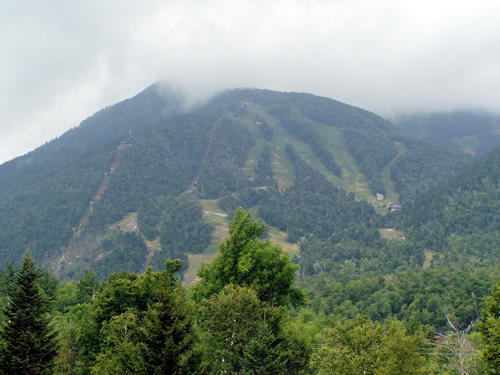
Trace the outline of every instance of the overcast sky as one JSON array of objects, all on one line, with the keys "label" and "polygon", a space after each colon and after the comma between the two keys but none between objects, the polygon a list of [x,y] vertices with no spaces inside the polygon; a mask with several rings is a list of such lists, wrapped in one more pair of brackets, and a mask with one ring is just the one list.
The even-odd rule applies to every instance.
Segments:
[{"label": "overcast sky", "polygon": [[470,1],[338,0],[332,1],[294,0],[272,1],[205,1],[114,1],[102,0],[68,1],[6,1],[0,1],[0,163],[22,154],[61,134],[101,108],[134,95],[154,81],[165,80],[185,89],[195,98],[203,98],[217,90],[242,86],[306,92],[327,96],[388,116],[399,112],[446,110],[469,108],[500,112],[500,1]]}]

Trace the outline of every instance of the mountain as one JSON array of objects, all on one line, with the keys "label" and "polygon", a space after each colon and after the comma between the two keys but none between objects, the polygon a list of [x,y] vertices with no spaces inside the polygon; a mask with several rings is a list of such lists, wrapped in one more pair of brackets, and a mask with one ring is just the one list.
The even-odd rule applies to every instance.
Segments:
[{"label": "mountain", "polygon": [[431,143],[451,149],[465,152],[472,155],[484,156],[491,150],[500,145],[500,116],[486,112],[472,111],[457,111],[453,112],[442,112],[418,114],[403,114],[395,118],[395,124],[409,134],[413,136]]},{"label": "mountain", "polygon": [[408,235],[422,242],[427,248],[439,250],[449,256],[462,257],[469,262],[485,261],[496,264],[500,258],[498,251],[500,244],[500,146],[491,151],[482,159],[477,161],[449,180],[438,185],[421,195],[410,205],[406,208],[403,217],[403,224]]},{"label": "mountain", "polygon": [[[471,161],[468,157],[410,137],[389,122],[370,112],[330,99],[307,94],[251,89],[228,90],[216,96],[203,105],[186,111],[181,96],[158,85],[153,85],[135,97],[100,111],[57,139],[24,156],[0,166],[0,267],[19,260],[28,246],[35,258],[61,277],[79,277],[85,269],[92,268],[101,279],[123,268],[137,272],[150,265],[158,269],[168,257],[185,259],[185,280],[192,280],[196,265],[213,257],[214,250],[227,231],[227,221],[239,206],[250,208],[269,224],[268,236],[305,261],[301,266],[304,272],[313,272],[318,261],[298,254],[298,247],[327,248],[325,244],[338,244],[346,241],[381,242],[377,228],[393,220],[392,215],[386,215],[386,206],[399,202],[406,206],[419,194],[464,168]],[[382,200],[376,201],[376,193],[385,195]]]},{"label": "mountain", "polygon": [[154,125],[163,119],[175,114],[181,113],[184,107],[183,97],[178,93],[160,84],[154,84],[132,98],[125,100],[110,107],[103,109],[84,121],[78,126],[68,131],[61,136],[27,154],[0,165],[0,192],[23,183],[35,182],[37,177],[64,166],[84,156],[96,151],[104,145],[128,139],[136,130]]},{"label": "mountain", "polygon": [[299,263],[304,273],[300,284],[310,289],[309,298],[314,311],[330,316],[332,321],[362,313],[375,320],[383,320],[392,315],[404,321],[411,327],[425,325],[446,330],[448,324],[444,312],[460,327],[465,327],[478,318],[484,299],[490,292],[491,285],[497,282],[500,270],[500,146],[454,176],[420,194],[402,208],[401,215],[392,223],[396,227],[380,229],[382,237],[390,240],[385,242],[373,232],[371,238],[364,236],[345,237],[339,240],[313,238],[302,242]]}]

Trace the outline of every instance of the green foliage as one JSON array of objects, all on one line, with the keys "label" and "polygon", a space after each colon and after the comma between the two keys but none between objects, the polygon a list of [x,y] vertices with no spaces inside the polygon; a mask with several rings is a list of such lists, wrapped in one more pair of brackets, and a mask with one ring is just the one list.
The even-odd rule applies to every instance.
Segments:
[{"label": "green foliage", "polygon": [[272,166],[272,152],[270,146],[265,146],[265,147],[260,154],[255,167],[255,172],[256,176],[254,181],[257,187],[261,188],[262,187],[277,189],[277,184],[274,180],[274,172]]},{"label": "green foliage", "polygon": [[[432,248],[444,247],[451,236],[455,234],[459,235],[489,237],[500,230],[500,218],[498,214],[500,207],[500,147],[490,153],[485,159],[479,161],[459,174],[448,182],[441,185],[418,197],[403,217],[403,224],[414,238],[424,241],[426,245]],[[494,254],[496,245],[495,241],[490,241],[490,245],[480,251]]]},{"label": "green foliage", "polygon": [[104,344],[106,348],[97,356],[95,364],[92,369],[92,374],[96,374],[110,375],[118,373],[123,374],[147,374],[146,364],[141,354],[142,345],[139,342],[139,324],[137,315],[131,312],[126,312],[113,317],[108,321],[104,322],[101,333],[105,338]]},{"label": "green foliage", "polygon": [[192,181],[203,159],[211,128],[213,118],[201,115],[191,115],[186,117],[181,121],[177,118],[167,120],[154,127],[137,132],[130,140],[124,151],[118,167],[110,180],[101,202],[96,206],[90,221],[90,228],[95,231],[102,232],[108,225],[119,221],[129,212],[139,212],[138,224],[150,240],[158,234],[157,229],[162,213],[161,209],[149,211],[149,207],[155,207],[158,203],[160,208],[164,208],[164,200],[178,195],[191,185]]},{"label": "green foliage", "polygon": [[[328,99],[306,94],[272,92],[263,90],[233,90],[217,96],[201,107],[179,115],[181,100],[175,95],[158,95],[158,86],[153,86],[136,97],[100,112],[66,134],[31,154],[8,163],[0,168],[0,180],[9,187],[0,190],[0,259],[4,268],[11,260],[18,264],[24,247],[31,247],[35,259],[52,268],[66,249],[69,253],[60,272],[63,277],[78,277],[91,265],[101,280],[121,267],[138,273],[145,263],[144,246],[139,244],[135,251],[116,242],[108,252],[99,246],[102,238],[112,237],[112,228],[128,214],[137,212],[138,231],[148,240],[161,239],[168,242],[169,233],[159,236],[167,204],[189,189],[196,197],[218,199],[231,216],[240,205],[247,208],[254,207],[261,218],[287,232],[289,241],[296,241],[309,234],[325,239],[342,231],[353,223],[365,225],[371,231],[373,222],[383,222],[366,202],[357,202],[317,172],[324,167],[339,177],[341,166],[330,143],[323,139],[325,126],[338,127],[344,136],[335,143],[345,143],[358,168],[367,176],[373,190],[382,191],[387,182],[381,180],[381,170],[391,164],[391,176],[404,199],[413,199],[415,193],[451,174],[464,164],[463,160],[453,161],[454,155],[404,137],[390,123],[371,113]],[[273,170],[278,165],[272,152],[281,153],[288,139],[281,126],[324,165],[310,165],[288,150],[287,154],[296,173],[295,186],[280,194]],[[152,260],[157,270],[165,259],[176,257],[186,260],[187,247],[198,251],[206,242],[208,230],[192,230],[188,240],[183,239]],[[257,161],[254,180],[244,168],[251,151],[263,150]],[[79,228],[79,223],[88,212],[88,223]],[[395,161],[396,141],[402,151]],[[90,213],[89,200],[94,202]],[[356,190],[356,185],[345,188]]]},{"label": "green foliage", "polygon": [[81,368],[81,364],[79,360],[79,350],[78,341],[79,329],[76,323],[74,323],[71,319],[68,321],[61,321],[58,328],[59,332],[59,340],[60,344],[57,357],[55,363],[54,373],[58,375],[79,375]]},{"label": "green foliage", "polygon": [[201,326],[204,332],[203,341],[206,350],[204,354],[204,372],[212,374],[226,373],[257,374],[302,374],[306,368],[311,349],[302,338],[284,329],[284,316],[281,308],[262,304],[254,290],[249,288],[229,284],[223,290],[207,299],[201,307]]},{"label": "green foliage", "polygon": [[382,276],[380,271],[372,271],[357,267],[354,261],[346,261],[328,275],[324,273],[304,280],[301,284],[307,285],[310,289],[308,296],[313,310],[319,313],[328,314],[331,321],[353,318],[358,314],[365,314],[374,320],[381,321],[393,316],[405,322],[410,329],[417,329],[421,326],[434,327],[430,329],[446,329],[448,325],[442,310],[447,311],[451,318],[459,326],[466,325],[477,318],[482,306],[482,301],[489,291],[489,286],[495,277],[490,266],[474,267],[462,265],[444,264],[428,269],[415,268],[410,270],[402,270]]},{"label": "green foliage", "polygon": [[291,117],[281,118],[281,125],[286,128],[288,132],[294,136],[299,140],[309,145],[317,158],[322,162],[324,166],[334,174],[340,177],[341,173],[341,168],[335,161],[333,155],[325,145],[323,140],[315,131],[311,125],[305,122],[297,120]]},{"label": "green foliage", "polygon": [[361,226],[352,225],[336,236],[338,237],[327,240],[322,240],[315,238],[309,238],[302,242],[300,248],[300,258],[298,262],[301,268],[301,275],[313,275],[321,273],[338,274],[342,273],[342,269],[346,263],[351,262],[356,265],[357,271],[363,273],[376,272],[380,274],[388,274],[400,269],[415,268],[420,267],[424,260],[424,252],[422,248],[409,241],[400,241],[396,240],[388,242],[380,238],[378,230]]},{"label": "green foliage", "polygon": [[4,342],[0,349],[0,373],[8,375],[16,373],[29,374],[51,374],[57,350],[56,334],[52,325],[48,314],[49,310],[49,304],[38,283],[40,275],[31,256],[28,252],[23,261],[23,265],[19,272],[16,288],[10,297],[10,302],[4,312],[7,319],[0,329],[0,342]]},{"label": "green foliage", "polygon": [[187,260],[187,253],[202,253],[210,243],[213,230],[213,226],[203,221],[203,208],[198,199],[190,195],[180,195],[180,196],[167,202],[161,218],[159,231],[161,242],[162,250],[153,256],[151,264],[157,269],[168,259],[180,259]]},{"label": "green foliage", "polygon": [[482,354],[488,365],[489,369],[489,374],[500,374],[500,280],[493,287],[492,293],[486,301],[484,311],[483,309],[479,330],[480,330],[483,347]]},{"label": "green foliage", "polygon": [[383,182],[380,173],[385,166],[396,156],[398,151],[393,141],[383,132],[364,129],[348,128],[344,128],[343,132],[349,151],[357,162],[360,169],[368,179],[371,190],[375,193],[379,193],[386,194]]},{"label": "green foliage", "polygon": [[12,263],[10,263],[5,271],[0,271],[0,323],[5,319],[3,313],[5,309],[8,304],[9,297],[14,293],[16,287],[17,277],[17,271],[14,267]]},{"label": "green foliage", "polygon": [[250,132],[241,122],[222,115],[214,126],[213,132],[209,137],[209,143],[206,150],[206,154],[201,164],[198,172],[199,176],[197,183],[197,192],[200,197],[204,199],[215,199],[238,190],[243,187],[247,186],[247,181],[241,170],[247,159],[248,150],[254,145],[254,140]]},{"label": "green foliage", "polygon": [[265,225],[258,220],[252,222],[252,213],[239,209],[236,213],[233,220],[229,226],[229,238],[219,245],[219,254],[212,263],[203,265],[198,274],[202,280],[192,289],[193,296],[196,301],[200,301],[220,292],[227,284],[233,284],[253,287],[262,301],[282,306],[296,306],[303,303],[303,296],[301,291],[293,285],[296,267],[290,263],[288,255],[284,253],[279,245],[272,244],[267,240],[259,239],[265,232]]},{"label": "green foliage", "polygon": [[391,172],[391,178],[395,184],[395,189],[400,193],[400,202],[405,206],[409,204],[418,196],[440,183],[452,177],[471,163],[471,158],[461,153],[453,152],[419,141],[403,138],[404,144],[409,150],[396,159],[390,168]]},{"label": "green foliage", "polygon": [[0,202],[0,255],[4,267],[13,260],[18,267],[22,256],[22,250],[29,247],[35,259],[40,262],[59,257],[64,250],[88,207],[88,203],[93,197],[103,176],[104,169],[110,158],[110,154],[103,152],[97,152],[87,158],[70,163],[40,178],[36,183],[28,184],[25,187],[2,191]]},{"label": "green foliage", "polygon": [[119,314],[113,314],[110,318],[103,321],[101,332],[105,339],[102,346],[91,373],[100,374],[131,373],[138,374],[190,374],[196,371],[197,363],[193,350],[194,339],[192,315],[192,311],[185,294],[174,275],[181,268],[181,263],[176,262],[167,264],[165,271],[152,275],[154,279],[150,291],[153,303],[149,305],[146,310],[133,310],[129,309]]},{"label": "green foliage", "polygon": [[193,312],[184,290],[175,274],[182,266],[182,261],[167,261],[164,271],[156,272],[149,270],[144,274],[138,275],[128,273],[114,274],[103,285],[90,306],[92,312],[89,319],[82,321],[79,344],[82,349],[82,359],[86,368],[92,367],[93,373],[106,374],[116,373],[117,369],[123,373],[154,374],[173,373],[186,374],[193,373],[197,365],[194,348]]},{"label": "green foliage", "polygon": [[99,250],[103,252],[97,257],[92,266],[94,271],[99,279],[103,279],[111,272],[127,271],[140,272],[143,266],[148,250],[143,240],[137,233],[116,231],[102,242],[102,246]]},{"label": "green foliage", "polygon": [[[341,237],[341,233],[348,227],[356,223],[365,223],[372,226],[375,213],[372,206],[363,201],[359,202],[355,200],[353,195],[348,195],[342,190],[333,186],[320,172],[310,166],[297,154],[291,145],[287,145],[286,150],[287,155],[295,169],[295,182],[293,186],[281,194],[274,190],[261,192],[257,201],[259,205],[258,215],[271,225],[275,226],[283,231],[287,231],[288,239],[292,242],[296,242],[303,236],[310,234],[323,239],[336,236]],[[243,203],[250,204],[246,200],[242,197]]]},{"label": "green foliage", "polygon": [[272,141],[274,136],[274,132],[271,126],[263,119],[259,116],[260,117],[256,117],[256,124],[258,124],[258,127],[263,137],[268,141]]},{"label": "green foliage", "polygon": [[76,297],[79,303],[90,303],[94,298],[98,290],[99,286],[99,282],[97,277],[94,272],[86,270],[84,275],[79,281],[77,285],[77,290]]},{"label": "green foliage", "polygon": [[312,362],[317,371],[317,375],[328,374],[337,374],[349,375],[366,374],[381,375],[422,374],[422,366],[426,360],[419,354],[422,344],[422,338],[417,335],[408,335],[402,323],[396,320],[390,320],[383,323],[374,323],[364,316],[359,316],[352,320],[337,324],[326,336],[325,342],[314,356]]}]

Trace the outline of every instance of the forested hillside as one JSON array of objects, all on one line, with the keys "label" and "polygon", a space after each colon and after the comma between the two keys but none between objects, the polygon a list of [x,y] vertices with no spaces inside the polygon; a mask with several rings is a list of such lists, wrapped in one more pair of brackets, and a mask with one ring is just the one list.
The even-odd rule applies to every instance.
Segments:
[{"label": "forested hillside", "polygon": [[[333,282],[316,285],[320,291],[330,291],[318,305],[342,308],[332,316],[317,310],[317,300],[309,301],[302,290],[293,283],[297,268],[280,246],[262,238],[267,227],[240,208],[229,225],[229,237],[220,244],[215,259],[199,270],[200,281],[189,291],[181,285],[177,275],[182,265],[181,260],[168,260],[158,273],[149,268],[143,273],[122,272],[113,274],[101,284],[94,273],[87,271],[79,281],[60,282],[47,272],[36,267],[29,253],[25,255],[22,268],[0,271],[0,364],[0,374],[10,374],[19,371],[58,374],[211,374],[230,373],[253,374],[355,374],[361,371],[366,374],[497,374],[500,348],[498,323],[500,318],[497,307],[500,297],[500,283],[485,291],[488,297],[484,306],[475,306],[482,311],[477,333],[474,321],[466,328],[458,325],[452,312],[442,309],[450,330],[436,331],[424,321],[426,315],[415,315],[419,308],[410,304],[411,318],[390,313],[386,316],[374,316],[374,312],[386,313],[383,303],[360,315],[340,294],[355,296],[370,288],[375,297],[384,298],[377,291],[384,278],[352,281],[344,291]],[[410,276],[398,282],[393,278],[385,278],[386,292],[393,295],[418,292],[434,299],[434,305],[448,303],[431,294],[455,279],[423,288],[427,281]],[[476,284],[471,289],[483,293]],[[395,286],[405,287],[401,293]]]},{"label": "forested hillside", "polygon": [[65,166],[78,159],[87,157],[109,143],[114,143],[128,139],[136,130],[154,125],[163,119],[183,111],[184,105],[182,95],[160,84],[153,84],[134,97],[101,110],[61,136],[27,154],[0,165],[0,193],[11,187],[15,188],[21,184],[32,184],[49,172]]},{"label": "forested hillside", "polygon": [[[386,374],[453,374],[457,361],[448,351],[459,333],[466,337],[468,368],[481,372],[492,363],[475,355],[481,351],[494,358],[495,312],[490,294],[500,275],[500,191],[500,148],[480,160],[410,137],[389,122],[369,112],[329,99],[305,94],[249,89],[228,90],[202,105],[181,113],[183,99],[154,85],[136,97],[99,112],[68,133],[29,154],[0,167],[0,304],[8,318],[1,316],[4,328],[13,315],[11,303],[20,275],[39,273],[38,283],[46,295],[31,291],[37,303],[47,302],[61,345],[53,362],[57,373],[111,374],[117,371],[140,373],[172,372],[187,373],[330,373],[359,373],[360,368]],[[18,270],[27,247],[45,271]],[[10,358],[3,348],[17,343],[1,328],[0,353]],[[358,345],[371,348],[360,352]],[[252,215],[266,222],[253,221]]]},{"label": "forested hillside", "polygon": [[447,181],[430,189],[408,204],[393,222],[401,231],[394,229],[380,231],[389,241],[375,236],[368,241],[355,240],[327,241],[316,238],[301,243],[302,286],[311,287],[310,296],[314,310],[339,318],[363,313],[375,320],[396,316],[414,327],[424,325],[445,329],[448,324],[444,312],[462,327],[478,318],[485,296],[500,273],[499,189],[500,173],[500,149],[496,148],[486,156]]},{"label": "forested hillside", "polygon": [[[190,256],[202,256],[224,228],[212,222],[205,206],[214,207],[217,215],[232,215],[238,206],[251,208],[271,225],[271,230],[291,247],[310,239],[332,243],[362,238],[364,242],[377,241],[377,228],[388,224],[392,219],[383,215],[390,204],[400,202],[406,205],[419,193],[456,172],[469,162],[468,158],[405,136],[392,124],[369,112],[326,98],[305,94],[248,89],[231,90],[218,95],[202,106],[181,114],[182,98],[156,84],[135,97],[99,112],[66,134],[29,154],[1,166],[0,217],[0,253],[4,268],[11,261],[18,263],[25,248],[29,247],[36,259],[62,277],[79,277],[89,266],[102,278],[121,269],[140,272],[150,265],[160,267],[166,259],[182,258],[187,270]],[[133,252],[124,243],[125,239],[137,242]],[[375,193],[384,194],[384,199],[376,202]]]},{"label": "forested hillside", "polygon": [[394,121],[402,129],[409,134],[425,141],[454,150],[460,150],[469,154],[483,156],[495,147],[500,146],[500,116],[492,113],[476,111],[457,111],[453,112],[442,112],[417,114],[405,114],[397,116]]},{"label": "forested hillside", "polygon": [[500,148],[496,148],[484,158],[478,161],[448,181],[437,186],[416,198],[413,204],[407,207],[403,216],[403,226],[408,234],[429,248],[438,249],[444,248],[457,250],[455,255],[470,257],[479,261],[485,260],[498,261],[498,250],[500,242]]}]

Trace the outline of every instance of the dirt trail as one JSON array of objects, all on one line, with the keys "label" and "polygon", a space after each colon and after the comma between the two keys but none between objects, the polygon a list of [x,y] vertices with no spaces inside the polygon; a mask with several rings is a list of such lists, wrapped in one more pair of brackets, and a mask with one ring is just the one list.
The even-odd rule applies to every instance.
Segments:
[{"label": "dirt trail", "polygon": [[94,197],[90,202],[87,211],[78,223],[78,227],[69,242],[63,255],[59,261],[56,270],[56,274],[58,277],[63,261],[68,257],[71,252],[73,240],[80,235],[83,228],[87,225],[90,216],[93,212],[94,206],[101,201],[103,195],[107,187],[111,177],[115,172],[119,165],[120,160],[127,145],[122,144],[118,146],[116,150],[114,159],[111,165],[109,171],[105,175]]},{"label": "dirt trail", "polygon": [[[209,139],[202,161],[195,176],[192,181],[192,185],[188,186],[184,193],[189,193],[196,189],[196,185],[201,173],[203,167],[206,163],[208,159],[212,146],[214,139],[215,141],[216,130],[218,123],[216,122],[213,126],[210,132]],[[151,260],[155,253],[155,249],[149,246],[149,251],[146,257],[145,262],[143,265],[143,272],[150,264]]]},{"label": "dirt trail", "polygon": [[149,250],[142,268],[142,272],[145,272],[147,268],[148,267],[149,267],[151,260],[154,255],[155,251],[153,248],[148,248],[148,250]]}]

